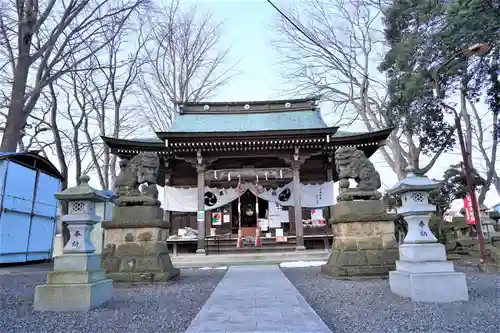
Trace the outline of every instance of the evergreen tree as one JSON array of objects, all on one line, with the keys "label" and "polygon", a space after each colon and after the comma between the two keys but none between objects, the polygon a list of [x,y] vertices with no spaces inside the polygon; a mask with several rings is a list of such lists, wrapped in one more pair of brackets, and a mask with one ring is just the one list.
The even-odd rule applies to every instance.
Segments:
[{"label": "evergreen tree", "polygon": [[[439,100],[434,97],[433,72],[433,65],[442,60],[443,56],[440,52],[431,51],[439,41],[439,33],[443,18],[444,5],[437,1],[419,0],[396,0],[385,10],[385,36],[389,49],[380,67],[387,75],[390,100],[388,107],[396,126],[402,126],[408,137],[418,137],[419,149],[425,153],[443,152],[452,147],[454,143],[454,127],[445,121]],[[418,165],[412,165],[417,172],[425,173],[429,170],[419,170]]]},{"label": "evergreen tree", "polygon": [[[481,152],[487,163],[484,189],[479,196],[479,202],[483,201],[487,190],[494,179],[499,192],[500,180],[495,168],[496,152],[500,131],[500,82],[498,77],[500,48],[500,0],[394,0],[385,9],[385,34],[388,50],[380,69],[387,74],[390,100],[388,106],[396,126],[401,126],[408,137],[418,137],[419,147],[416,148],[424,153],[447,151],[454,146],[454,126],[445,121],[443,103],[447,98],[459,94],[462,98],[459,112],[466,124],[466,143],[472,151],[472,127],[466,100],[471,104],[485,102],[491,113],[491,119],[477,119],[476,131],[481,131],[481,122],[491,121],[492,130],[488,129],[493,138],[493,149],[482,149]],[[489,52],[481,56],[471,56],[467,49],[478,43],[489,45]],[[439,96],[435,97],[434,88],[439,88]],[[428,172],[413,165],[417,171]]]}]

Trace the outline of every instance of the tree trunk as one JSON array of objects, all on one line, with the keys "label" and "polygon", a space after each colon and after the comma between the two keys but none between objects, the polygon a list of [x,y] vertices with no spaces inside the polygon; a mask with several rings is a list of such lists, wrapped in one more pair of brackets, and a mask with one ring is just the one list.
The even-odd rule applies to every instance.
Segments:
[{"label": "tree trunk", "polygon": [[75,173],[76,183],[79,184],[81,180],[79,180],[82,175],[82,168],[79,144],[78,137],[78,129],[75,129],[75,131],[73,135],[73,146],[75,157]]},{"label": "tree trunk", "polygon": [[500,196],[500,178],[496,172],[497,171],[493,172],[492,182],[495,188],[496,188],[497,194],[499,194]]},{"label": "tree trunk", "polygon": [[111,181],[109,185],[110,186],[109,188],[111,191],[114,187],[115,180],[117,175],[116,172],[116,167],[117,159],[116,155],[114,155],[111,157],[110,170]]},{"label": "tree trunk", "polygon": [[0,152],[15,152],[19,142],[20,136],[25,126],[26,120],[27,118],[24,112],[25,97],[30,61],[29,56],[20,56],[14,72],[14,80],[11,93],[10,102],[6,119],[5,127],[0,148]]},{"label": "tree trunk", "polygon": [[[111,155],[110,157],[109,147],[105,146],[104,148],[103,146],[103,171],[102,169],[103,182],[102,187],[103,185],[103,189],[109,189],[109,185],[110,161]],[[99,166],[97,163],[96,167],[98,168]]]},{"label": "tree trunk", "polygon": [[460,114],[465,124],[464,134],[464,138],[467,154],[468,152],[468,161],[470,166],[473,166],[472,155],[472,128],[470,116],[467,111],[466,98],[466,92],[462,89],[460,96]]}]

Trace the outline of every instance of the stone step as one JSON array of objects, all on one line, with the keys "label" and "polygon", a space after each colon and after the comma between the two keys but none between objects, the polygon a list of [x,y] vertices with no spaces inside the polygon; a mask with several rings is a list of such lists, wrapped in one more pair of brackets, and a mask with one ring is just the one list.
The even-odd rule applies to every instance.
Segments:
[{"label": "stone step", "polygon": [[274,252],[268,253],[264,252],[242,253],[237,253],[211,254],[207,255],[201,254],[188,254],[170,257],[175,267],[180,268],[189,268],[212,267],[238,265],[269,264],[278,264],[283,262],[304,261],[327,261],[330,254],[330,251],[320,250],[306,250],[304,251],[294,251]]},{"label": "stone step", "polygon": [[424,272],[426,273],[431,272],[436,273],[443,272],[454,272],[454,263],[451,261],[438,261],[416,262],[400,261],[396,261],[396,270],[411,273],[420,273]]}]

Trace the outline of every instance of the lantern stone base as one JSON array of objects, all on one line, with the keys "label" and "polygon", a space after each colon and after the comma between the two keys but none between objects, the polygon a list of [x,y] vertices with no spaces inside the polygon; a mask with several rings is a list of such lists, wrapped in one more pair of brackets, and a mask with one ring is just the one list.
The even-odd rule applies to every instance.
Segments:
[{"label": "lantern stone base", "polygon": [[104,272],[100,267],[100,256],[93,254],[65,254],[55,258],[54,266],[54,270],[48,274],[47,280],[47,284],[37,286],[35,290],[34,307],[35,311],[85,311],[100,307],[112,299],[113,295],[113,281],[105,278]]},{"label": "lantern stone base", "polygon": [[63,235],[61,234],[56,234],[54,237],[52,256],[54,258],[58,256],[62,255],[62,251],[64,247]]},{"label": "lantern stone base", "polygon": [[408,297],[415,301],[426,302],[442,302],[465,301],[469,299],[466,278],[465,274],[454,271],[454,265],[452,261],[447,261],[445,248],[444,245],[437,243],[421,243],[419,244],[405,244],[401,245],[399,251],[401,260],[396,261],[396,271],[391,271],[389,276],[390,288],[392,292],[403,297]]},{"label": "lantern stone base", "polygon": [[398,257],[397,245],[395,235],[394,221],[398,218],[396,214],[386,214],[382,201],[376,200],[367,200],[365,201],[348,201],[340,202],[333,207],[334,213],[333,219],[335,222],[332,226],[334,238],[332,252],[327,263],[322,266],[322,273],[337,279],[353,279],[374,278],[388,275],[395,267],[395,261]]},{"label": "lantern stone base", "polygon": [[[170,259],[168,248],[166,241],[168,234],[168,229],[158,226],[158,219],[137,223],[129,223],[134,220],[127,220],[119,229],[120,221],[106,221],[102,223],[106,229],[105,233],[104,248],[102,255],[102,265],[106,273],[106,277],[118,282],[158,282],[171,280],[180,274],[180,270],[174,267]],[[157,209],[157,207],[147,207],[150,209]],[[139,223],[143,227],[136,227]],[[122,208],[135,208],[133,207],[119,207]],[[131,224],[135,227],[129,227]]]}]

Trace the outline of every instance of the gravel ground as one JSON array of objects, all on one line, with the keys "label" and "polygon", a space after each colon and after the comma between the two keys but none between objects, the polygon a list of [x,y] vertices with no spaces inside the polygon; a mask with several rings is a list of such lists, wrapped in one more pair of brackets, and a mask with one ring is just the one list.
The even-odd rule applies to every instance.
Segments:
[{"label": "gravel ground", "polygon": [[470,269],[466,272],[468,281],[470,301],[444,304],[429,304],[417,303],[399,297],[390,292],[388,280],[348,281],[339,281],[331,279],[322,275],[318,266],[309,268],[282,268],[284,273],[333,332],[366,333],[374,332],[381,333],[395,332],[400,333],[427,332],[438,333],[451,332],[455,333],[462,332],[488,333],[500,332],[500,275],[478,273]]},{"label": "gravel ground", "polygon": [[66,312],[68,313],[38,312],[33,312],[34,289],[36,285],[46,283],[46,272],[24,273],[0,274],[0,332],[6,332],[26,333],[31,332],[42,333],[46,332],[59,333],[87,332],[91,333],[132,332],[144,333],[163,332],[173,333],[185,331],[193,318],[197,314],[225,273],[225,270],[182,270],[180,279],[154,286],[148,285],[125,287],[120,286],[115,289],[115,300],[104,308],[93,310],[86,313]]}]

